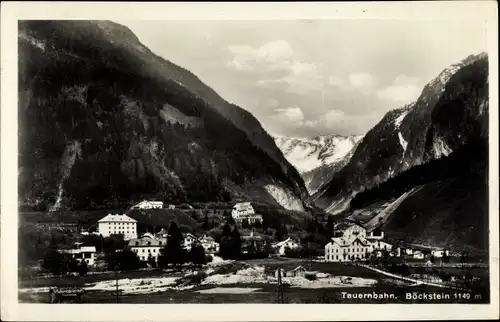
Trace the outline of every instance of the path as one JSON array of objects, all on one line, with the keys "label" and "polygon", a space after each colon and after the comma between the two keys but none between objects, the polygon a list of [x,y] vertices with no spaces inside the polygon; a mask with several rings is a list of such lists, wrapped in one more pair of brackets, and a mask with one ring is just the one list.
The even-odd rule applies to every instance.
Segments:
[{"label": "path", "polygon": [[379,273],[384,275],[390,277],[406,281],[415,283],[415,285],[426,285],[438,287],[443,288],[448,288],[465,291],[470,291],[467,289],[461,288],[448,285],[444,284],[430,282],[409,278],[394,274],[375,268],[368,265],[360,264],[358,264],[358,265]]}]

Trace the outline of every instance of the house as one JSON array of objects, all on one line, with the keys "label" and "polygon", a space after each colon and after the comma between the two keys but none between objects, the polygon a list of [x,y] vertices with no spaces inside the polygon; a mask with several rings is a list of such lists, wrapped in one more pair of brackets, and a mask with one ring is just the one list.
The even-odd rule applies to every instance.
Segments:
[{"label": "house", "polygon": [[163,228],[159,231],[159,232],[155,234],[155,237],[158,238],[167,238],[168,234],[168,231]]},{"label": "house", "polygon": [[435,257],[436,258],[441,258],[446,255],[445,254],[449,256],[449,251],[441,249],[436,249],[431,251],[431,255]]},{"label": "house", "polygon": [[231,213],[231,215],[234,220],[236,224],[241,225],[245,221],[250,225],[258,223],[262,223],[262,215],[256,214],[250,202],[241,202],[243,203],[238,203],[233,206]]},{"label": "house", "polygon": [[425,254],[424,256],[423,252],[417,250],[413,252],[413,258],[416,259],[423,259],[425,258]]},{"label": "house", "polygon": [[200,243],[203,247],[206,253],[218,253],[219,251],[219,243],[215,242],[215,241],[212,237],[205,235],[201,238],[200,239]]},{"label": "house", "polygon": [[373,249],[376,250],[388,251],[388,252],[392,251],[393,246],[390,244],[381,240],[377,240],[372,243]]},{"label": "house", "polygon": [[190,233],[186,233],[184,237],[184,248],[189,251],[192,247],[195,244],[200,243],[200,242],[199,238]]},{"label": "house", "polygon": [[59,253],[67,255],[79,262],[85,261],[86,264],[92,266],[95,264],[95,258],[96,250],[95,246],[76,246],[75,248],[69,249],[65,249],[59,250]]},{"label": "house", "polygon": [[124,240],[128,240],[132,239],[137,238],[137,221],[134,219],[124,214],[123,215],[117,214],[109,214],[98,221],[98,230],[100,234],[104,237],[108,237],[111,235],[116,235],[121,234],[124,236]]},{"label": "house", "polygon": [[384,251],[392,251],[392,245],[382,240],[384,235],[380,228],[376,228],[372,230],[368,231],[365,228],[358,224],[351,224],[350,226],[344,229],[341,236],[331,238],[330,242],[325,245],[325,261],[332,261],[337,262],[361,260],[367,259],[372,253],[378,257],[382,257]]},{"label": "house", "polygon": [[149,236],[144,236],[144,235],[140,238],[132,239],[128,241],[128,245],[131,250],[137,254],[138,258],[142,261],[147,261],[150,255],[156,262],[160,254],[160,250],[165,247],[167,242],[166,238],[152,238]]},{"label": "house", "polygon": [[256,235],[255,235],[253,231],[249,235],[245,235],[241,236],[242,242],[242,246],[241,248],[243,253],[248,253],[249,248],[252,248],[257,251],[263,250],[267,244],[267,242],[262,236]]},{"label": "house", "polygon": [[273,246],[272,244],[272,248],[276,249],[277,253],[282,256],[285,255],[285,252],[287,248],[292,250],[295,249],[299,248],[300,245],[296,242],[290,238],[287,238],[286,240],[276,243]]},{"label": "house", "polygon": [[367,258],[370,253],[374,250],[372,243],[367,238],[367,233],[365,228],[359,225],[355,224],[344,230],[341,237],[333,237],[328,244],[325,245],[325,261],[342,262],[347,261],[362,260]]},{"label": "house", "polygon": [[289,271],[286,273],[286,277],[303,277],[305,276],[307,271],[304,267],[300,266],[299,266],[294,269]]},{"label": "house", "polygon": [[159,209],[163,208],[163,202],[161,201],[154,201],[144,200],[131,207],[131,209]]}]

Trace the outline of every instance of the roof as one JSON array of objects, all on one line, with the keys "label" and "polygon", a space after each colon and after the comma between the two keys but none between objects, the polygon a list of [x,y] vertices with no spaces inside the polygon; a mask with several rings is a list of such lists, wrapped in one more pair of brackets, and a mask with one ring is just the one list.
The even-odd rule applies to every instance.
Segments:
[{"label": "roof", "polygon": [[83,252],[96,252],[96,247],[94,246],[83,246],[79,248],[81,249],[80,250]]},{"label": "roof", "polygon": [[300,270],[307,271],[304,267],[300,266],[299,266],[294,269],[289,271],[296,271]]},{"label": "roof", "polygon": [[275,245],[274,243],[274,247],[279,247],[283,245],[288,242],[292,242],[298,244],[298,243],[293,240],[294,239],[288,238],[284,240],[276,243]]},{"label": "roof", "polygon": [[251,205],[252,207],[251,202],[239,202],[241,203],[236,203],[233,207],[233,208],[246,207],[251,207]]},{"label": "roof", "polygon": [[359,241],[361,244],[365,245],[365,246],[369,244],[365,239],[357,238],[353,240],[351,244],[355,242],[355,241]]},{"label": "roof", "polygon": [[210,236],[204,236],[200,238],[201,241],[208,242],[215,242],[214,238]]},{"label": "roof", "polygon": [[150,200],[143,200],[138,203],[136,204],[147,203],[145,202],[152,203],[160,203],[164,204],[163,203],[162,201]]},{"label": "roof", "polygon": [[363,239],[358,237],[354,239],[350,240],[345,239],[347,238],[341,237],[333,237],[335,238],[331,238],[330,242],[333,243],[335,243],[342,247],[347,247],[351,245],[357,240],[363,244],[364,245],[368,245],[368,243],[363,237]]},{"label": "roof", "polygon": [[139,238],[137,239],[130,239],[128,243],[129,247],[145,247],[158,246],[162,246],[166,245],[168,239],[164,238]]},{"label": "roof", "polygon": [[96,252],[96,247],[94,246],[81,246],[83,247],[76,248],[64,249],[60,249],[59,252],[69,254],[78,254],[84,252]]},{"label": "roof", "polygon": [[124,222],[137,223],[137,220],[134,219],[124,214],[120,215],[121,214],[108,214],[108,215],[99,220],[98,223],[107,222]]}]

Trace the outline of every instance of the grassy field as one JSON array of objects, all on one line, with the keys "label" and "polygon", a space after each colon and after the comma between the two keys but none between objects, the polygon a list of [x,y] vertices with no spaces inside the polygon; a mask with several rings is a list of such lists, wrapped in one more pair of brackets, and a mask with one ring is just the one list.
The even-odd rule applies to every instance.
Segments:
[{"label": "grassy field", "polygon": [[[407,283],[387,277],[363,267],[340,263],[311,262],[311,270],[331,274],[335,276],[347,276],[374,279],[379,282],[374,286],[350,286],[311,288],[294,287],[287,284],[284,285],[284,303],[291,303],[488,303],[489,292],[481,290],[471,294],[471,299],[459,298],[454,298],[455,291],[446,289],[426,286],[411,286]],[[277,303],[277,285],[272,280],[268,283],[256,282],[248,282],[241,284],[205,284],[182,290],[170,289],[144,294],[119,294],[119,303]],[[309,270],[309,262],[299,259],[281,258],[275,259],[267,258],[228,263],[214,268],[213,274],[232,274],[242,269],[264,265],[267,275],[273,275],[276,268],[292,269],[300,265]],[[80,277],[66,277],[40,278],[20,281],[20,288],[56,286],[82,286],[86,284],[115,279],[114,272],[110,273]],[[118,274],[119,279],[134,279],[164,277],[179,277],[184,274],[180,272],[165,272],[161,270],[124,272]],[[84,303],[116,303],[116,293],[112,291],[93,290],[87,292],[84,297]],[[257,288],[257,291],[243,294],[215,294],[199,293],[198,291],[215,287],[230,288]],[[20,302],[41,303],[47,303],[50,296],[46,293],[19,293]],[[407,299],[406,294],[411,292],[449,294],[450,298],[441,300]],[[360,293],[366,294],[371,292],[392,294],[393,298],[385,299],[366,298],[362,299],[347,298],[345,294]]]},{"label": "grassy field", "polygon": [[[398,287],[393,285],[382,284],[373,288],[356,288],[306,289],[285,287],[283,293],[285,303],[363,303],[367,304],[376,303],[489,303],[488,293],[480,294],[481,298],[471,295],[471,299],[455,299],[455,292],[431,287]],[[276,285],[268,284],[249,284],[244,287],[261,288],[258,291],[246,294],[202,294],[195,291],[213,287],[211,286],[202,286],[195,290],[181,291],[170,291],[148,294],[119,294],[119,303],[153,304],[168,303],[178,303],[182,304],[189,303],[264,303],[268,304],[279,303],[277,293]],[[84,303],[116,303],[116,292],[92,292],[84,294]],[[37,294],[20,294],[19,301],[26,303],[49,303],[48,293],[39,293]],[[407,294],[412,292],[430,294],[434,293],[443,295],[448,294],[451,298],[441,300],[407,299]],[[369,294],[373,292],[380,294],[393,294],[395,298],[385,299],[378,299],[370,298],[360,299],[348,298],[346,294]],[[225,285],[225,287],[240,287],[243,285]]]},{"label": "grassy field", "polygon": [[[83,286],[84,284],[115,279],[115,272],[106,272],[101,274],[82,276],[84,277],[76,276],[65,276],[44,278],[40,277],[32,279],[19,280],[19,287],[22,288],[49,287]],[[161,270],[145,270],[143,271],[119,272],[117,277],[120,279],[126,279],[161,277],[165,277],[182,276],[180,272],[175,273],[169,272],[165,272]]]}]

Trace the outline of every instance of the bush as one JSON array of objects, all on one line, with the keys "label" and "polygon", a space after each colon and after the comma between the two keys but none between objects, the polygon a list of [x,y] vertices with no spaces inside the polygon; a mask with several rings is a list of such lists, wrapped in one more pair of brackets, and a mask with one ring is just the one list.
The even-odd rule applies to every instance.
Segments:
[{"label": "bush", "polygon": [[317,278],[316,274],[305,274],[305,278],[308,280],[312,281],[317,280]]}]

